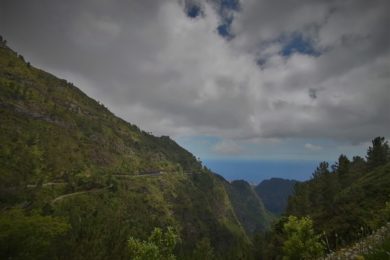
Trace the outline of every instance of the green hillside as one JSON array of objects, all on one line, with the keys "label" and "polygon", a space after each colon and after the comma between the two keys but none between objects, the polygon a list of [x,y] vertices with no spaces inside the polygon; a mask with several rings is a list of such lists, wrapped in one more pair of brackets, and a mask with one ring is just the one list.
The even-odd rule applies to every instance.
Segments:
[{"label": "green hillside", "polygon": [[217,259],[251,259],[252,244],[233,208],[225,182],[204,168],[195,157],[168,137],[156,137],[149,134],[115,116],[103,105],[87,96],[71,83],[33,67],[1,41],[0,46],[0,243],[0,258],[25,259],[129,259],[128,241],[131,237],[145,241],[154,228],[172,227],[180,238],[174,252],[178,259],[197,259],[204,253]]},{"label": "green hillside", "polygon": [[239,220],[243,226],[248,235],[252,236],[256,234],[263,233],[270,228],[270,224],[274,217],[266,210],[264,206],[262,201],[248,182],[241,180],[237,180],[230,183],[225,182],[225,186],[235,212]]},{"label": "green hillside", "polygon": [[[116,117],[101,104],[88,97],[72,84],[32,67],[8,48],[2,47],[0,51],[0,75],[1,141],[2,147],[1,162],[4,179],[1,183],[7,186],[55,179],[56,178],[72,178],[79,174],[89,176],[91,171],[102,170],[106,173],[125,174],[134,174],[155,169],[170,171],[199,171],[201,167],[200,163],[196,161],[195,157],[167,137],[155,137]],[[16,178],[9,178],[12,174]],[[16,154],[21,156],[12,156]]]},{"label": "green hillside", "polygon": [[[360,238],[365,234],[367,234],[379,227],[384,221],[380,212],[384,208],[387,201],[390,201],[390,164],[386,164],[366,173],[360,176],[345,188],[336,188],[337,182],[330,176],[328,180],[323,181],[327,184],[322,185],[314,182],[319,181],[315,179],[305,185],[298,187],[295,196],[291,198],[287,214],[300,216],[307,215],[311,216],[316,224],[316,230],[323,231],[329,236],[329,241],[333,247],[345,245]],[[309,203],[305,205],[301,202],[309,199]],[[324,202],[319,202],[316,204],[315,200],[324,200]],[[331,189],[340,189],[332,193]],[[301,195],[306,192],[312,195]],[[317,190],[318,195],[314,195],[315,190]],[[316,185],[320,190],[315,189]]]},{"label": "green hillside", "polygon": [[[310,259],[311,253],[330,253],[334,251],[341,255],[348,254],[373,256],[382,254],[387,242],[390,238],[390,234],[387,230],[390,219],[390,149],[387,141],[382,137],[377,137],[372,142],[372,146],[368,148],[366,159],[356,156],[350,160],[344,155],[340,155],[338,161],[330,167],[327,162],[320,163],[310,180],[296,184],[294,193],[289,199],[287,210],[282,218],[274,224],[271,232],[266,237],[265,255],[269,258],[281,257],[287,255],[300,257],[307,255],[302,259]],[[339,259],[329,255],[328,259]],[[379,237],[373,234],[381,234]],[[347,259],[356,259],[349,257]]]},{"label": "green hillside", "polygon": [[279,215],[283,213],[286,209],[288,201],[289,196],[293,194],[295,185],[298,182],[294,180],[290,180],[278,178],[271,178],[271,179],[263,181],[255,187],[255,191],[262,200],[266,209],[274,214]]}]

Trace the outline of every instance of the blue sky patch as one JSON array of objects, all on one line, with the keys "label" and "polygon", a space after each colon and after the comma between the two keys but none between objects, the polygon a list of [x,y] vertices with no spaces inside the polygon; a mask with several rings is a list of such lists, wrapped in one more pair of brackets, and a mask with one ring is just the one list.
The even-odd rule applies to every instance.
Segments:
[{"label": "blue sky patch", "polygon": [[217,29],[218,34],[222,37],[229,40],[230,39],[234,37],[234,36],[231,31],[231,25],[234,19],[234,12],[236,12],[240,10],[240,4],[239,0],[220,0],[219,3],[219,12],[218,12],[221,19],[221,22]]},{"label": "blue sky patch", "polygon": [[230,10],[239,11],[240,7],[240,3],[239,0],[222,0],[220,6],[221,4],[221,9],[226,9]]},{"label": "blue sky patch", "polygon": [[187,8],[187,16],[189,16],[191,18],[195,18],[199,16],[202,12],[200,7],[196,5],[192,5],[188,7]]},{"label": "blue sky patch", "polygon": [[298,33],[294,34],[286,41],[284,46],[280,54],[287,57],[295,53],[307,54],[308,55],[314,56],[318,56],[322,53],[315,49],[311,40],[303,37],[301,33]]},{"label": "blue sky patch", "polygon": [[230,32],[230,24],[225,24],[227,23],[220,25],[217,27],[217,32],[218,30],[219,35],[225,38],[230,38],[232,36]]},{"label": "blue sky patch", "polygon": [[233,17],[228,17],[230,18],[223,18],[222,23],[217,28],[218,34],[224,38],[229,39],[233,38],[234,35],[231,32],[231,25],[233,21]]}]

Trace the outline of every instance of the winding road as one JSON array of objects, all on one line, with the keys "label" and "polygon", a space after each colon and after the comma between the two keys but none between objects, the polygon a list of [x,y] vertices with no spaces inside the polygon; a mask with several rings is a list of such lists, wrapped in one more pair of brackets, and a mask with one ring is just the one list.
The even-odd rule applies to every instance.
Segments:
[{"label": "winding road", "polygon": [[[51,201],[51,205],[63,199],[71,197],[82,194],[98,192],[103,191],[112,187],[113,186],[112,184],[108,186],[100,189],[95,189],[84,191],[75,192],[62,195],[55,198]],[[122,178],[132,178],[149,177],[153,177],[165,175],[168,173],[166,172],[161,171],[161,172],[150,173],[146,174],[131,175],[125,174],[117,174],[111,176]],[[47,186],[65,184],[67,183],[60,183],[48,182],[50,183],[46,183],[42,184],[43,187]],[[32,188],[37,187],[37,185],[27,185],[27,187]],[[190,172],[185,172],[184,174],[189,175],[194,174]]]},{"label": "winding road", "polygon": [[91,193],[103,191],[112,187],[114,185],[109,185],[109,186],[99,189],[94,189],[85,191],[81,191],[67,194],[62,195],[57,197],[51,201],[51,204],[53,204],[58,201],[62,200],[62,199],[74,196],[87,193]]},{"label": "winding road", "polygon": [[[44,183],[40,186],[45,187],[50,186],[61,185],[65,185],[68,183],[62,182],[47,182],[49,183]],[[39,186],[40,185],[34,184],[29,184],[28,183],[27,188],[35,188]]]}]

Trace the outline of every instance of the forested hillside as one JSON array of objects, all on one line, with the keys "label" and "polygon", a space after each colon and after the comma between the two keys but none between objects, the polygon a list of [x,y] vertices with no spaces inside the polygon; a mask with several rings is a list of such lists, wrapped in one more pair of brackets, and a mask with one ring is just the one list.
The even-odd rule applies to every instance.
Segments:
[{"label": "forested hillside", "polygon": [[296,185],[297,181],[278,178],[271,178],[271,179],[263,181],[255,187],[255,191],[262,200],[266,208],[271,212],[278,215],[282,214],[286,209],[288,201],[289,196],[293,194],[295,185]]},{"label": "forested hillside", "polygon": [[169,244],[174,256],[180,259],[248,259],[252,257],[253,246],[231,203],[231,194],[226,191],[227,183],[204,168],[193,155],[179,146],[168,137],[156,137],[149,134],[115,116],[101,104],[87,96],[71,83],[35,68],[20,55],[8,48],[5,41],[1,39],[0,50],[0,259],[128,259],[135,254],[143,256],[153,253],[157,259],[172,256],[165,247]]},{"label": "forested hillside", "polygon": [[[372,142],[372,146],[368,148],[366,159],[356,156],[351,160],[344,155],[340,155],[338,161],[329,167],[327,162],[320,163],[310,180],[296,184],[294,194],[289,199],[287,210],[282,218],[274,224],[272,232],[266,236],[267,244],[264,249],[265,258],[279,257],[289,255],[291,260],[297,257],[308,259],[351,245],[355,242],[363,239],[376,230],[387,225],[390,220],[390,151],[388,143],[383,137],[377,137]],[[378,245],[370,245],[371,251],[376,255],[374,246],[382,246]],[[390,237],[384,237],[381,241],[388,241]]]},{"label": "forested hillside", "polygon": [[225,186],[234,209],[238,218],[249,236],[253,236],[260,233],[261,234],[269,230],[271,222],[274,218],[265,208],[261,199],[256,193],[249,183],[245,181],[241,180],[237,180],[230,183],[225,182]]}]

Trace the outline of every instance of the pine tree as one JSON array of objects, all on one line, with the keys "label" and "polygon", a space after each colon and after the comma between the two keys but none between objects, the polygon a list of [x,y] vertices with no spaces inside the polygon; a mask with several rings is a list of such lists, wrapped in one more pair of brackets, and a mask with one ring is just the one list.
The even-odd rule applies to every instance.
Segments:
[{"label": "pine tree", "polygon": [[350,162],[347,156],[342,154],[343,155],[340,155],[338,159],[336,172],[341,186],[343,188],[347,186],[349,182],[349,174]]},{"label": "pine tree", "polygon": [[389,153],[390,151],[388,143],[385,139],[384,137],[376,137],[372,142],[372,147],[369,147],[366,158],[367,158],[367,164],[369,169],[371,170],[379,166],[386,164],[389,160]]}]

